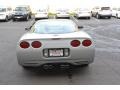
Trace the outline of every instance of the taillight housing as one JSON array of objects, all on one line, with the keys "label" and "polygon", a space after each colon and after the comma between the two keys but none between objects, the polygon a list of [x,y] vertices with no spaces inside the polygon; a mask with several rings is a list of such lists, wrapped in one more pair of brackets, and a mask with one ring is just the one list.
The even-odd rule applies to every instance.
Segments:
[{"label": "taillight housing", "polygon": [[80,41],[78,40],[72,40],[71,42],[71,46],[74,47],[76,47],[80,46]]},{"label": "taillight housing", "polygon": [[33,48],[38,48],[42,46],[41,42],[37,41],[33,41],[31,44]]},{"label": "taillight housing", "polygon": [[83,39],[82,45],[86,47],[90,46],[92,43],[92,41],[88,39],[84,40]]},{"label": "taillight housing", "polygon": [[20,47],[25,49],[28,48],[29,48],[30,44],[26,41],[22,41],[21,43],[20,41]]}]

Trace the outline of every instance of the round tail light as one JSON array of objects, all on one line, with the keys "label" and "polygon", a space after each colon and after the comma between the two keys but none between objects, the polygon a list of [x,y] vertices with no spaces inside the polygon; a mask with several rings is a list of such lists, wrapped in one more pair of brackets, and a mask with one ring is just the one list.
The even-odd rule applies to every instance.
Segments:
[{"label": "round tail light", "polygon": [[33,48],[37,48],[41,47],[42,43],[41,45],[41,42],[37,41],[33,41],[35,42],[31,42],[33,43],[31,44]]},{"label": "round tail light", "polygon": [[30,45],[28,42],[24,41],[23,40],[20,44],[20,47],[25,49],[29,47]]},{"label": "round tail light", "polygon": [[72,41],[71,42],[71,46],[76,47],[80,46],[80,41],[78,40],[74,40]]},{"label": "round tail light", "polygon": [[83,46],[87,47],[91,45],[92,44],[91,40],[84,40],[82,43]]}]

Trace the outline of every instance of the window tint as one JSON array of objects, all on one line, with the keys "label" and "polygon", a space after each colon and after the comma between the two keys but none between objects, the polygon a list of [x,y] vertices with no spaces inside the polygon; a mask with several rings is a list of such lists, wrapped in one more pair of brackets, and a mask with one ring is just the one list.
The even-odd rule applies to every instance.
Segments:
[{"label": "window tint", "polygon": [[0,8],[0,12],[6,12],[6,8]]},{"label": "window tint", "polygon": [[28,9],[25,7],[17,7],[16,6],[15,11],[26,11]]},{"label": "window tint", "polygon": [[11,8],[7,8],[8,12],[9,11],[13,10]]},{"label": "window tint", "polygon": [[110,7],[102,7],[101,10],[110,10]]},{"label": "window tint", "polygon": [[54,23],[56,24],[50,23],[46,23],[42,22],[44,23],[35,24],[32,28],[32,31],[34,31],[34,33],[45,34],[59,34],[70,33],[74,32],[76,28],[74,22],[73,24],[69,23],[66,23],[65,25],[64,21],[61,25],[61,23]]}]

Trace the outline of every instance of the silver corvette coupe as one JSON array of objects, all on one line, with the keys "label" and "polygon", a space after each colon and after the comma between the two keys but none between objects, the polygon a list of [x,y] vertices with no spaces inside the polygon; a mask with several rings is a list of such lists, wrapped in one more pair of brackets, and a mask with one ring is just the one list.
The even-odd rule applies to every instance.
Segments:
[{"label": "silver corvette coupe", "polygon": [[95,49],[94,44],[92,39],[88,34],[81,30],[79,28],[72,20],[58,19],[60,20],[54,19],[50,19],[46,20],[40,20],[34,23],[34,25],[32,25],[28,32],[21,37],[17,45],[17,55],[18,63],[22,66],[27,68],[28,67],[35,67],[50,64],[57,64],[55,63],[64,64],[69,64],[74,66],[79,65],[87,65],[93,62],[94,58]]}]

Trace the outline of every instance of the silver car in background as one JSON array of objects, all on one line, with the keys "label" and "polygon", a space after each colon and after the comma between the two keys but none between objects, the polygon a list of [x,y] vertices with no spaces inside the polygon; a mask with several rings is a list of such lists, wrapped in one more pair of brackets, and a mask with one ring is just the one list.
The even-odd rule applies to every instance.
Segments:
[{"label": "silver car in background", "polygon": [[7,6],[0,6],[0,20],[9,21],[7,20],[12,19],[12,8]]},{"label": "silver car in background", "polygon": [[48,10],[46,9],[41,9],[37,10],[37,12],[35,14],[35,20],[44,19],[48,19]]},{"label": "silver car in background", "polygon": [[91,17],[91,11],[87,9],[83,8],[81,8],[76,10],[75,11],[75,17],[79,19],[80,18],[85,18],[90,19]]},{"label": "silver car in background", "polygon": [[91,12],[92,14],[92,16],[97,17],[95,18],[99,19],[103,17],[106,17],[110,19],[112,16],[112,12],[110,7],[97,7],[93,8]]},{"label": "silver car in background", "polygon": [[118,18],[120,18],[120,8],[113,8],[112,11],[112,16]]},{"label": "silver car in background", "polygon": [[35,23],[30,29],[30,31],[29,31],[21,37],[17,45],[17,55],[18,63],[22,66],[26,68],[29,67],[35,67],[50,64],[54,64],[58,63],[62,64],[79,65],[87,65],[93,62],[94,58],[95,49],[94,44],[92,39],[88,34],[83,31],[78,29],[78,27],[72,20],[58,19],[47,19],[45,20],[40,20]]},{"label": "silver car in background", "polygon": [[56,18],[70,18],[69,11],[69,9],[58,9],[56,12]]}]

